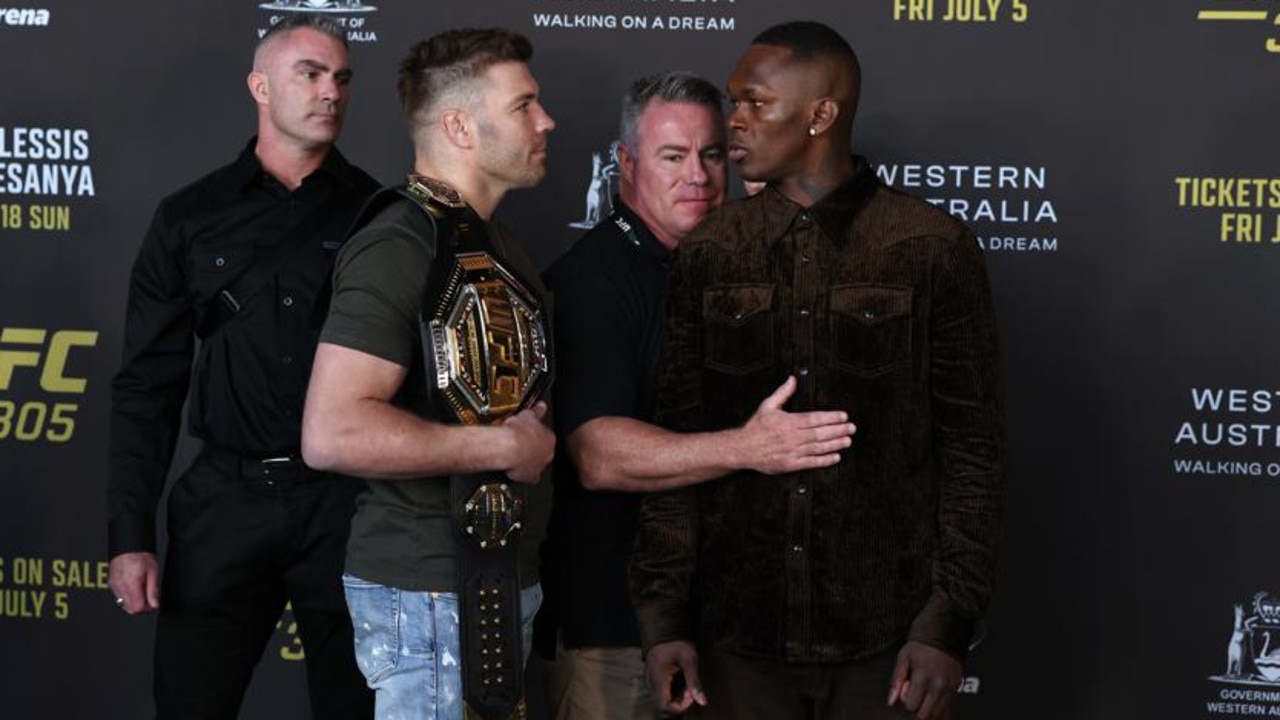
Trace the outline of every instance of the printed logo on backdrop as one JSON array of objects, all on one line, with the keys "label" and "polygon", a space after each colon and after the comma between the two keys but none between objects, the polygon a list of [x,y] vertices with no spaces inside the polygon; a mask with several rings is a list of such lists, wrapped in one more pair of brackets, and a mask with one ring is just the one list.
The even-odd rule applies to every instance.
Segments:
[{"label": "printed logo on backdrop", "polygon": [[267,31],[289,13],[318,13],[326,15],[344,31],[349,43],[376,43],[378,39],[376,32],[367,21],[369,14],[377,11],[377,6],[364,3],[359,0],[275,0],[274,2],[260,3],[259,8],[270,13],[267,26],[258,29],[258,37],[262,37]]},{"label": "printed logo on backdrop", "polygon": [[0,557],[0,617],[34,621],[46,620],[65,621],[74,616],[75,602],[86,591],[92,591],[105,606],[108,586],[108,565],[107,561],[26,556]]},{"label": "printed logo on backdrop", "polygon": [[619,169],[617,153],[620,142],[615,140],[606,151],[592,152],[590,177],[586,184],[584,215],[582,219],[569,223],[569,228],[590,229],[613,212],[613,198],[617,191],[617,181],[619,177]]},{"label": "printed logo on backdrop", "polygon": [[1280,447],[1280,427],[1275,422],[1275,414],[1280,412],[1280,391],[1257,389],[1198,387],[1189,391],[1190,409],[1194,416],[1180,422],[1173,439],[1173,472],[1180,475],[1259,477],[1280,478],[1280,462],[1276,462],[1276,449]]},{"label": "printed logo on backdrop", "polygon": [[1026,23],[1030,14],[1030,0],[889,0],[892,4],[892,18],[896,22],[989,23]]},{"label": "printed logo on backdrop", "polygon": [[[979,676],[975,675],[962,676],[960,685],[957,692],[962,695],[977,695],[980,691],[981,681]],[[975,631],[973,640],[970,642],[968,656],[971,658],[979,645],[985,640],[987,632],[985,623],[980,621]]]},{"label": "printed logo on backdrop", "polygon": [[736,13],[739,0],[530,0],[534,7],[531,18],[533,28],[552,30],[678,32],[723,32],[736,30]]},{"label": "printed logo on backdrop", "polygon": [[1059,216],[1050,192],[1048,169],[1044,166],[949,163],[911,163],[907,164],[882,164],[876,167],[876,173],[886,184],[921,197],[969,225],[974,231],[983,250],[1006,252],[1055,252],[1059,250],[1059,239],[1056,232]]},{"label": "printed logo on backdrop", "polygon": [[1216,176],[1178,176],[1173,179],[1178,207],[1198,216],[1209,216],[1217,220],[1217,228],[1206,227],[1200,231],[1205,239],[1234,246],[1280,247],[1280,178]]},{"label": "printed logo on backdrop", "polygon": [[0,28],[9,27],[48,27],[51,18],[50,10],[43,8],[0,8]]},{"label": "printed logo on backdrop", "polygon": [[74,435],[80,400],[87,390],[87,380],[79,375],[79,368],[89,367],[87,349],[97,347],[98,331],[84,330],[5,327],[0,329],[0,447],[13,442],[58,444],[70,442]]},{"label": "printed logo on backdrop", "polygon": [[1216,686],[1205,706],[1211,715],[1235,716],[1239,715],[1280,716],[1280,600],[1265,592],[1257,592],[1251,602],[1240,603],[1233,606],[1233,620],[1226,644],[1223,672],[1208,677]]},{"label": "printed logo on backdrop", "polygon": [[[1200,22],[1232,26],[1245,26],[1249,28],[1241,34],[1256,38],[1257,46],[1269,53],[1280,53],[1280,10],[1258,9],[1259,1],[1253,0],[1201,0],[1202,9],[1197,12],[1196,20]],[[1272,1],[1271,5],[1275,8],[1277,4]]]},{"label": "printed logo on backdrop", "polygon": [[28,127],[0,125],[0,233],[20,231],[41,232],[68,232],[72,226],[72,206],[69,200],[95,197],[95,188],[91,157],[90,133],[87,129],[70,127]]}]

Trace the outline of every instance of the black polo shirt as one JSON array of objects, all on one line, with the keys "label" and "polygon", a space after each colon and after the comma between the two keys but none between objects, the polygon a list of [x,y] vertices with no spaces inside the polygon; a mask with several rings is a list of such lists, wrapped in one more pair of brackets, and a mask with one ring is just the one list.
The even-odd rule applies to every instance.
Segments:
[{"label": "black polo shirt", "polygon": [[[155,515],[177,439],[183,402],[189,393],[188,423],[191,435],[224,450],[258,458],[299,452],[302,406],[319,332],[315,306],[325,292],[333,258],[357,212],[379,185],[366,173],[348,162],[333,148],[322,165],[291,192],[265,171],[254,153],[256,139],[250,141],[235,161],[165,198],[158,207],[131,271],[122,366],[113,381],[108,493],[110,553],[155,550]],[[237,316],[201,341],[196,355],[196,331],[218,294],[278,242],[288,242],[299,226],[306,236]]]},{"label": "black polo shirt", "polygon": [[[557,366],[553,408],[558,435],[565,437],[587,421],[610,415],[650,421],[654,410],[662,345],[663,301],[669,252],[626,205],[615,201],[615,212],[586,234],[545,273],[554,298],[554,332]],[[555,495],[543,565],[545,600],[568,648],[639,646],[639,636],[629,596],[627,568],[637,526],[640,494],[583,490],[576,470],[561,443],[554,469]]]}]

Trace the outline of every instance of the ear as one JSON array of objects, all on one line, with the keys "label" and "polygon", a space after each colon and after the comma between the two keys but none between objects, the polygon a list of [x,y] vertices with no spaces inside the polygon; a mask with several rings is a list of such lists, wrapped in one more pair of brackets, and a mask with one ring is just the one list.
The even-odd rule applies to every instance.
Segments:
[{"label": "ear", "polygon": [[630,181],[634,178],[635,166],[635,160],[626,144],[619,144],[616,153],[619,170],[622,176],[626,178]]},{"label": "ear", "polygon": [[834,98],[826,97],[820,99],[814,103],[811,115],[810,127],[815,135],[821,134],[831,127],[839,115],[839,105]]},{"label": "ear", "polygon": [[459,148],[469,149],[475,146],[474,120],[467,112],[461,109],[447,109],[440,115],[440,123],[442,131],[449,142]]},{"label": "ear", "polygon": [[258,71],[252,71],[247,77],[246,82],[251,95],[256,103],[262,105],[269,104],[269,82],[265,73]]}]

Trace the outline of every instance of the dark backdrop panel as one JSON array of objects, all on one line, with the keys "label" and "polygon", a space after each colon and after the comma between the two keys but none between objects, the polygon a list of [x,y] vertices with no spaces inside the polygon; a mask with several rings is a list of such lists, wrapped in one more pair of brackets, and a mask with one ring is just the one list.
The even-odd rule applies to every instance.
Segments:
[{"label": "dark backdrop panel", "polygon": [[[545,184],[510,195],[500,213],[545,266],[582,232],[595,153],[606,167],[617,130],[618,98],[635,76],[677,67],[703,73],[721,85],[753,34],[775,22],[806,17],[826,21],[848,36],[864,63],[864,87],[854,141],[887,180],[967,218],[986,248],[998,304],[1009,393],[1011,464],[1010,510],[997,600],[970,660],[959,712],[962,718],[1212,718],[1280,712],[1280,672],[1268,656],[1280,643],[1280,573],[1268,520],[1280,501],[1279,344],[1271,331],[1280,303],[1273,286],[1280,249],[1280,175],[1275,168],[1280,3],[1251,0],[1137,0],[1125,4],[1026,1],[830,0],[486,0],[482,2],[304,2],[346,23],[357,80],[341,147],[348,156],[388,183],[397,181],[412,159],[394,95],[395,64],[411,42],[447,27],[502,24],[530,35],[545,106],[557,121]],[[257,34],[291,9],[255,0],[91,3],[23,0],[24,6],[0,12],[0,62],[10,69],[0,89],[0,475],[11,501],[0,507],[0,646],[3,717],[147,717],[152,620],[124,618],[105,589],[104,492],[109,380],[119,360],[127,272],[157,199],[233,157],[252,132],[254,112],[243,82]],[[251,692],[245,718],[307,717],[298,650],[287,613]]]}]

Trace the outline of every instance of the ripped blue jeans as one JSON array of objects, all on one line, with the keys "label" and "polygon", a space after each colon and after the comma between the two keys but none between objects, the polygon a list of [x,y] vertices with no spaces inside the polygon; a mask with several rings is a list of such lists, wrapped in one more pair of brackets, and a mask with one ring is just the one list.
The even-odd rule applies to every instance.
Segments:
[{"label": "ripped blue jeans", "polygon": [[[375,691],[377,720],[462,720],[462,695],[459,641],[458,598],[455,593],[421,592],[401,590],[365,581],[348,574],[343,577],[347,604],[353,622],[357,663],[369,686]],[[531,646],[532,620],[542,600],[540,584],[521,590],[521,609],[526,657]]]}]

